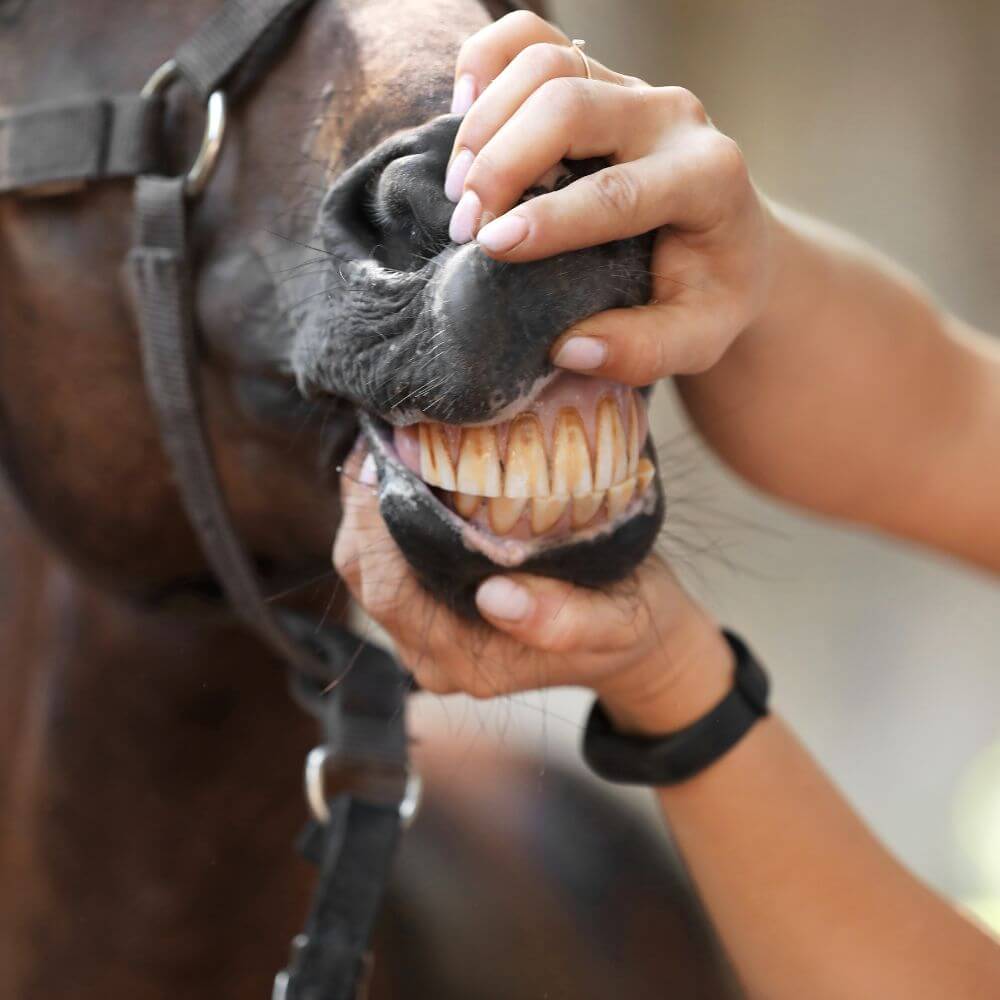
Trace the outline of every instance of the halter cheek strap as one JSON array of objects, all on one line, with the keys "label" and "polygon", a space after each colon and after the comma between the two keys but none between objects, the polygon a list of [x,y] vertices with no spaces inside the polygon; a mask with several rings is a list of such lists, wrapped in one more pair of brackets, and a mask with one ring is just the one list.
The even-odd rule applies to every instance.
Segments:
[{"label": "halter cheek strap", "polygon": [[[127,263],[140,329],[145,380],[182,503],[209,562],[233,609],[291,668],[297,699],[320,721],[325,743],[310,756],[308,794],[316,818],[303,843],[321,871],[305,934],[296,937],[292,965],[275,979],[274,1000],[355,1000],[366,963],[366,952],[404,818],[413,812],[418,785],[409,777],[405,728],[406,677],[388,654],[342,631],[274,610],[265,598],[252,562],[237,534],[224,499],[202,417],[186,215],[211,175],[224,130],[226,96],[232,99],[272,59],[311,0],[228,0],[154,75],[141,94],[36,105],[0,115],[0,193],[48,197],[97,181],[136,175],[134,241]],[[186,176],[168,177],[159,174],[163,90],[182,77],[207,104],[207,128],[199,158]]]}]

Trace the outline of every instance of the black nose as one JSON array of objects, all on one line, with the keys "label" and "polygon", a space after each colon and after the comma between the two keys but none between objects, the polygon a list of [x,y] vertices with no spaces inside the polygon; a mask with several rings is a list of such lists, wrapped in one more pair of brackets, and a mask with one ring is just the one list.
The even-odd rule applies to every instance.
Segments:
[{"label": "black nose", "polygon": [[[485,422],[528,396],[554,372],[547,354],[558,335],[580,319],[600,311],[647,301],[652,234],[613,242],[529,263],[507,264],[488,257],[475,243],[459,246],[449,240],[447,229],[454,206],[444,195],[444,175],[459,119],[448,115],[385,141],[337,180],[321,206],[318,237],[330,255],[332,268],[326,294],[312,299],[298,335],[294,361],[299,384],[305,393],[335,392],[397,423],[422,417],[456,424]],[[592,172],[596,163],[566,163],[568,177]]]},{"label": "black nose", "polygon": [[443,186],[448,159],[460,120],[456,115],[440,118],[417,130],[391,139],[363,160],[337,183],[328,196],[324,210],[326,245],[339,256],[371,258],[383,267],[400,271],[419,270],[449,245],[448,226],[454,205],[445,197]]}]

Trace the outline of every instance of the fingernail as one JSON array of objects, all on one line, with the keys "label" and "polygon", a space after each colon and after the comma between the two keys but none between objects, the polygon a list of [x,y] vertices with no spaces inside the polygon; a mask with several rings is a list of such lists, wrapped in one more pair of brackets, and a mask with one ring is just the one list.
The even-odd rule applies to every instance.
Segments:
[{"label": "fingernail", "polygon": [[371,453],[369,453],[364,460],[359,475],[359,481],[362,485],[369,486],[376,486],[378,481],[376,463]]},{"label": "fingernail", "polygon": [[473,237],[482,209],[480,200],[474,191],[468,190],[462,196],[455,208],[450,221],[449,230],[449,238],[456,243],[465,243],[470,241]]},{"label": "fingernail", "polygon": [[463,74],[454,84],[451,106],[451,113],[463,115],[470,109],[476,97],[476,81],[474,76],[470,74]]},{"label": "fingernail", "polygon": [[491,253],[503,253],[513,248],[524,240],[528,232],[528,223],[524,217],[516,214],[507,214],[489,223],[480,229],[477,235],[477,242]]},{"label": "fingernail", "polygon": [[458,202],[461,196],[465,180],[474,158],[474,154],[468,149],[463,148],[456,154],[448,168],[445,180],[444,189],[447,198],[453,202]]},{"label": "fingernail", "polygon": [[480,610],[489,617],[514,622],[524,620],[533,609],[534,599],[528,590],[504,576],[493,576],[479,586],[476,595],[476,603]]},{"label": "fingernail", "polygon": [[583,371],[595,369],[603,365],[607,356],[607,347],[603,340],[587,336],[574,336],[564,342],[553,358],[553,362],[556,366],[568,369]]}]

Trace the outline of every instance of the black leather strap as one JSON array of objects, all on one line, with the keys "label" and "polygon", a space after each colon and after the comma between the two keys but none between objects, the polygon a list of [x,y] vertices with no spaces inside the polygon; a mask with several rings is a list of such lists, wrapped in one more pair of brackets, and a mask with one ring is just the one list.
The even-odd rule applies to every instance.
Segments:
[{"label": "black leather strap", "polygon": [[0,194],[18,191],[30,194],[58,193],[90,182],[133,176],[156,169],[159,158],[159,138],[163,104],[158,97],[144,98],[137,94],[108,97],[80,97],[61,102],[43,102],[0,113]]},{"label": "black leather strap", "polygon": [[602,777],[612,782],[661,786],[679,783],[695,775],[717,760],[736,744],[761,716],[768,714],[767,701],[769,690],[768,677],[746,644],[735,634],[723,630],[723,635],[734,655],[734,685],[731,691],[709,712],[684,729],[672,734],[653,738],[617,732],[599,701],[595,701],[586,726],[583,742],[583,755],[589,767]]}]

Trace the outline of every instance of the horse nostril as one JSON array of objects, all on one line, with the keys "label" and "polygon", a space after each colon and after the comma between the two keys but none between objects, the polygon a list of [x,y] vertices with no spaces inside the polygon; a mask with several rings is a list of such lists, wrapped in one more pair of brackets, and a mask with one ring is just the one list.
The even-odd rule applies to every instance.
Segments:
[{"label": "horse nostril", "polygon": [[427,151],[395,159],[387,164],[367,191],[367,213],[379,235],[372,255],[384,266],[397,270],[417,270],[449,245],[448,227],[452,206],[445,195],[443,185],[443,157]]}]

